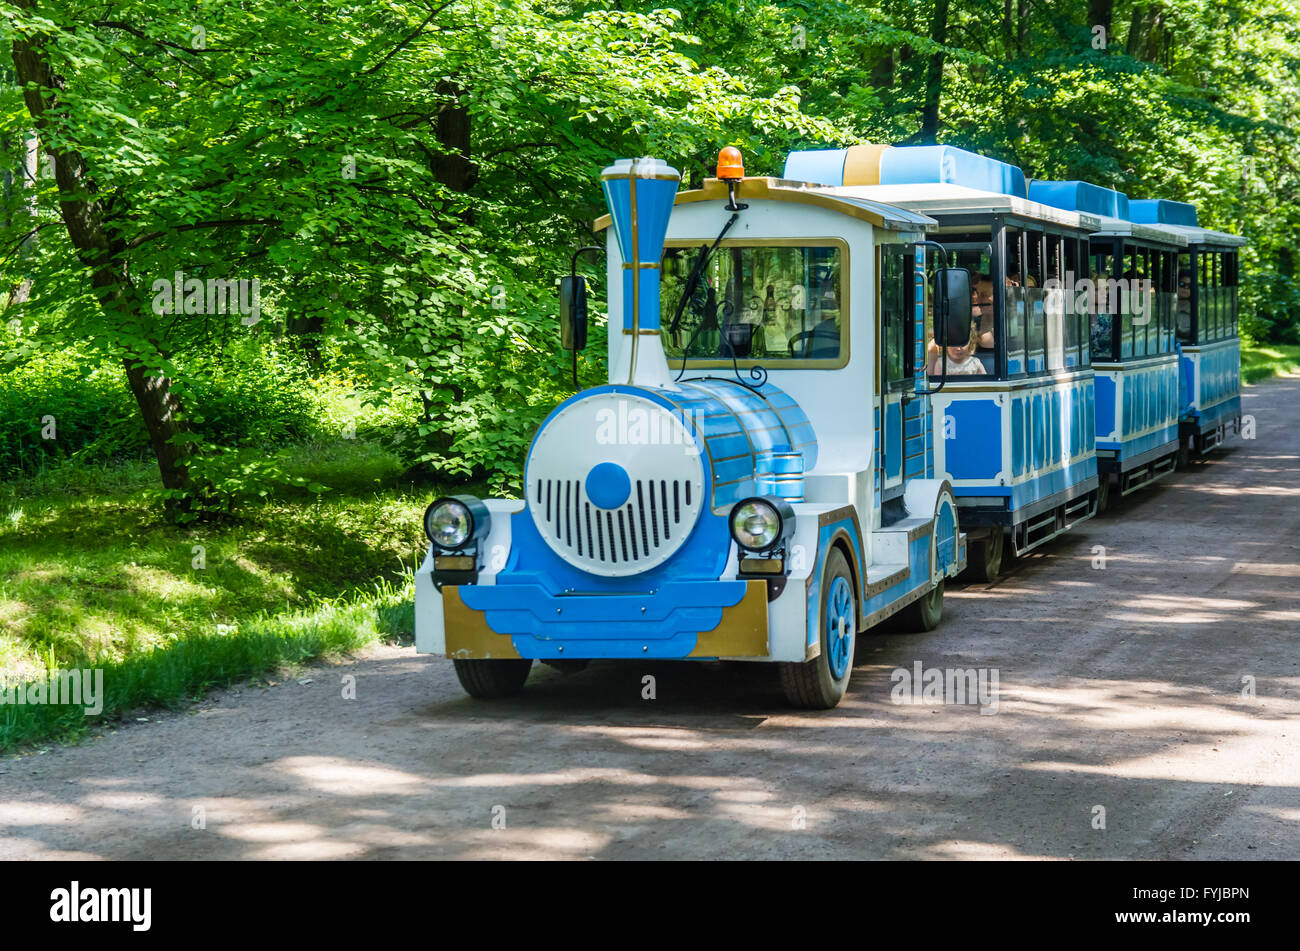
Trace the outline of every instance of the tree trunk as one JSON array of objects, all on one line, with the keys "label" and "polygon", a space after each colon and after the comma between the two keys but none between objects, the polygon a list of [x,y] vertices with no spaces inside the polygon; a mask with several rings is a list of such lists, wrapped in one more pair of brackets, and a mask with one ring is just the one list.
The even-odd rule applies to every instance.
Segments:
[{"label": "tree trunk", "polygon": [[[457,82],[443,79],[437,86],[437,93],[451,101],[438,112],[435,122],[435,136],[441,148],[433,160],[433,172],[438,182],[456,193],[467,193],[476,180],[476,171],[470,158],[471,140],[471,119],[465,99],[465,90]],[[466,211],[465,220],[471,221],[470,213]]]},{"label": "tree trunk", "polygon": [[[23,207],[34,228],[37,218],[37,204],[36,191],[39,155],[39,138],[33,133],[25,133],[23,137],[23,164],[18,176],[18,185],[23,194]],[[33,282],[29,276],[25,276],[10,290],[7,307],[20,307],[29,300]],[[33,233],[23,241],[19,252],[23,260],[29,262],[33,252],[38,243],[38,235]],[[6,171],[6,198],[11,188],[13,176]],[[13,224],[6,220],[7,225]]]},{"label": "tree trunk", "polygon": [[[934,144],[937,138],[945,56],[942,52],[936,52],[930,56],[926,74],[924,105],[918,139],[922,144]],[[949,8],[949,0],[936,0],[931,26],[930,38],[933,42],[941,44],[946,40],[947,23]]]},{"label": "tree trunk", "polygon": [[[46,49],[53,41],[52,36],[26,36],[13,41],[12,55],[26,107],[51,158],[60,198],[60,210],[71,242],[81,262],[91,271],[91,282],[102,310],[117,326],[140,327],[146,331],[140,335],[150,343],[155,354],[133,352],[124,357],[127,380],[142,415],[159,468],[163,486],[168,489],[189,489],[190,483],[186,464],[190,451],[189,443],[175,440],[188,429],[180,418],[180,406],[167,377],[148,370],[149,356],[165,357],[164,349],[151,337],[157,329],[143,299],[128,276],[125,241],[105,228],[103,207],[83,156],[76,150],[53,147],[57,140],[48,113],[57,107],[60,93],[66,88],[63,78],[52,71]],[[19,7],[34,11],[38,0],[17,0]]]},{"label": "tree trunk", "polygon": [[1114,0],[1089,0],[1088,9],[1088,27],[1103,26],[1106,38],[1108,45],[1111,36],[1113,16]]}]

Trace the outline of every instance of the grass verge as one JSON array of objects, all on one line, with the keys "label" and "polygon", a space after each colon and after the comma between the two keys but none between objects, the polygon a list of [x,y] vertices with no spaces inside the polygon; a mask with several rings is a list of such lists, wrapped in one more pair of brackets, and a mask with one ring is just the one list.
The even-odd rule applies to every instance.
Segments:
[{"label": "grass verge", "polygon": [[361,648],[379,640],[412,634],[414,625],[413,590],[409,581],[403,585],[380,583],[374,592],[323,603],[314,609],[278,615],[261,614],[224,633],[192,635],[173,644],[103,665],[102,711],[88,717],[84,707],[67,704],[18,704],[13,701],[23,684],[0,693],[6,701],[0,707],[0,752],[43,741],[72,739],[129,711],[150,707],[173,708],[198,698],[208,689],[225,686],[287,666]]},{"label": "grass verge", "polygon": [[1244,384],[1257,383],[1277,375],[1300,372],[1300,345],[1267,344],[1256,346],[1243,346],[1241,353],[1241,379]]}]

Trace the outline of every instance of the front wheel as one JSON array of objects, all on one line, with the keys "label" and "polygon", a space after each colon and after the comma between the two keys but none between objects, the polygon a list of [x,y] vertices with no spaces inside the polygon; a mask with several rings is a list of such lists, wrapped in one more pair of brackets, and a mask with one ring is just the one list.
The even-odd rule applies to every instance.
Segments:
[{"label": "front wheel", "polygon": [[453,659],[455,670],[462,687],[470,696],[481,699],[496,699],[514,696],[521,691],[528,676],[532,665],[532,659]]},{"label": "front wheel", "polygon": [[802,663],[778,663],[782,687],[788,702],[795,707],[814,709],[827,709],[835,707],[845,695],[852,671],[857,629],[856,599],[847,560],[840,548],[832,548],[829,553],[821,587],[820,652],[817,657]]}]

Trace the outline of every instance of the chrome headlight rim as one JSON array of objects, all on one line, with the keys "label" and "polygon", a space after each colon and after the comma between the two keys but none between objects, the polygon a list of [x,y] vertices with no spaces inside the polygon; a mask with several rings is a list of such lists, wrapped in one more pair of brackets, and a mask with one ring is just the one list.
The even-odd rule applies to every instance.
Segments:
[{"label": "chrome headlight rim", "polygon": [[[458,552],[477,544],[488,532],[490,525],[490,514],[482,500],[470,495],[452,495],[436,498],[426,509],[423,520],[426,537],[435,549],[446,552]],[[456,517],[466,519],[466,525],[460,541],[454,543],[444,535],[441,540],[433,524],[436,515],[442,510],[453,510],[459,507]]]},{"label": "chrome headlight rim", "polygon": [[[769,496],[753,496],[741,500],[734,505],[728,517],[728,525],[732,539],[743,552],[752,553],[768,553],[784,547],[793,533],[795,513],[790,503],[785,500]],[[746,537],[742,537],[742,531],[737,528],[738,519],[742,517],[744,508],[754,506],[760,513],[771,517],[775,524],[769,540],[763,540],[764,536],[755,545],[753,533],[745,533]]]}]

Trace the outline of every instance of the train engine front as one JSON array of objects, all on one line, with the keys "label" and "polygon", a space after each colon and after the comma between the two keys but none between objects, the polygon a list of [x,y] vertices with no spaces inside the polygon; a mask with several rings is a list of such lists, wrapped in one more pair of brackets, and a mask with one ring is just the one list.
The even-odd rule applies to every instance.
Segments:
[{"label": "train engine front", "polygon": [[[805,584],[790,585],[799,620],[785,649],[769,637],[769,605],[786,587],[796,519],[790,500],[800,498],[800,474],[816,466],[817,442],[809,419],[790,396],[773,384],[714,378],[672,381],[659,337],[659,264],[679,176],[660,161],[645,159],[616,163],[601,176],[623,264],[623,329],[634,341],[630,360],[611,370],[611,383],[578,393],[557,407],[541,425],[528,452],[523,501],[454,496],[434,501],[424,516],[431,549],[416,578],[417,650],[452,657],[463,686],[472,695],[493,698],[520,689],[534,659],[558,666],[605,658],[805,660]],[[840,625],[856,632],[856,616]]]}]

